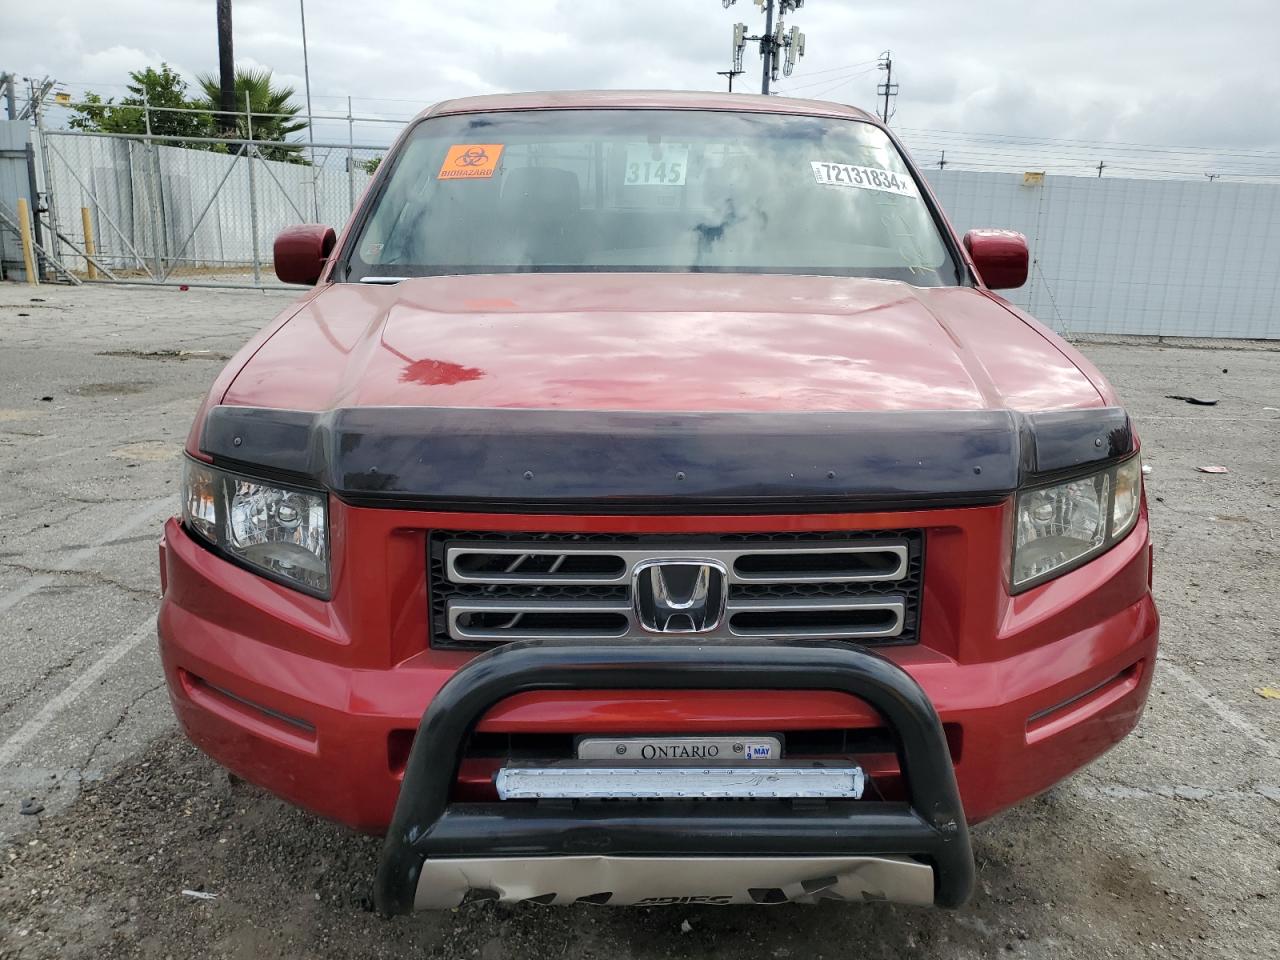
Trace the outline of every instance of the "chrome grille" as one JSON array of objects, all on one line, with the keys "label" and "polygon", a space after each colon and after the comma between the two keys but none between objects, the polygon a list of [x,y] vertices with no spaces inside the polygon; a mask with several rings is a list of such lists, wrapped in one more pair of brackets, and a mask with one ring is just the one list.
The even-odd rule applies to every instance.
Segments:
[{"label": "chrome grille", "polygon": [[869,643],[910,643],[917,639],[923,558],[923,534],[915,530],[829,533],[704,535],[546,534],[436,531],[429,538],[429,556],[433,646],[475,648],[518,639],[560,637],[602,641],[667,636],[644,629],[635,613],[632,578],[637,566],[654,559],[712,561],[727,570],[725,619],[713,631],[683,634],[688,641],[729,637],[825,637]]}]

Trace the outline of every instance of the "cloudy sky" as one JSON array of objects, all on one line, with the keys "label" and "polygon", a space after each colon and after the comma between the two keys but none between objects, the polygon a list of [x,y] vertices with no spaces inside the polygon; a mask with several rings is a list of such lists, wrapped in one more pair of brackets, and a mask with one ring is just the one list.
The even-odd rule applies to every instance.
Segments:
[{"label": "cloudy sky", "polygon": [[[789,19],[808,34],[808,55],[779,90],[873,107],[879,53],[891,48],[900,89],[894,121],[923,162],[946,148],[950,158],[976,163],[1040,152],[1048,168],[1095,163],[1103,141],[1175,147],[1165,152],[1131,149],[1121,156],[1159,166],[1233,164],[1243,172],[1280,174],[1280,4],[1270,0],[1118,0],[945,2],[941,0],[810,0]],[[757,31],[763,20],[752,0],[725,9],[718,0],[509,0],[446,4],[409,0],[305,0],[315,110],[345,112],[346,96],[355,98],[357,113],[401,117],[440,98],[511,90],[602,87],[720,89],[728,63],[732,23],[742,19]],[[52,75],[76,96],[86,89],[118,94],[129,70],[166,61],[189,77],[216,69],[214,0],[59,0],[57,4],[7,3],[0,35],[0,68],[24,75]],[[297,0],[233,0],[237,62],[273,68],[280,80],[302,89],[302,53]],[[389,140],[393,126],[364,124],[357,135],[368,142]],[[749,46],[744,81],[758,89],[760,60]],[[345,139],[345,123],[323,131]]]}]

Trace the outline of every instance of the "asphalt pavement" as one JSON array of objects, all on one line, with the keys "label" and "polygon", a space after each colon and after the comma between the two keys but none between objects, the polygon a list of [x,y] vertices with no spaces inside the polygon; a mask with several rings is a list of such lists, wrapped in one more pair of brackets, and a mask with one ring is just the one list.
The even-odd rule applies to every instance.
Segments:
[{"label": "asphalt pavement", "polygon": [[[1148,464],[1163,645],[1150,705],[1138,733],[1062,786],[976,830],[980,888],[971,906],[955,913],[890,906],[621,909],[470,906],[457,911],[384,922],[366,909],[377,842],[316,820],[222,774],[178,735],[161,681],[153,628],[159,592],[156,545],[163,519],[176,511],[180,449],[199,401],[228,356],[293,298],[284,292],[25,286],[0,284],[0,859],[0,957],[377,957],[409,955],[531,960],[555,957],[992,957],[1260,957],[1274,955],[1280,940],[1280,702],[1256,691],[1280,688],[1280,471],[1280,352],[1258,344],[1085,343],[1082,348],[1118,386],[1136,420]],[[1217,406],[1191,406],[1169,394],[1215,398]]]}]

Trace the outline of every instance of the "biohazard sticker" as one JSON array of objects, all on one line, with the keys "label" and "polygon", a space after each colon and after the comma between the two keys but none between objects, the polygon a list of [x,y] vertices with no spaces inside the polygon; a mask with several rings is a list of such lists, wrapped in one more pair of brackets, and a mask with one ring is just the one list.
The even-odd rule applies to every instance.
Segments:
[{"label": "biohazard sticker", "polygon": [[473,179],[492,178],[503,151],[503,144],[461,144],[450,146],[438,175],[438,179]]},{"label": "biohazard sticker", "polygon": [[914,184],[908,176],[883,169],[842,163],[811,161],[811,166],[815,180],[819,185],[831,185],[874,190],[912,197],[917,196]]}]

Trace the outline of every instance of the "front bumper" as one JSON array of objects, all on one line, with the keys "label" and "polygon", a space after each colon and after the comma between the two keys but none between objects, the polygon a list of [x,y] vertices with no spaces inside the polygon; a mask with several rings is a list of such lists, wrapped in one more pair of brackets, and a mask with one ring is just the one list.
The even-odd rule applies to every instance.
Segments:
[{"label": "front bumper", "polygon": [[[527,641],[508,644],[472,660],[441,687],[421,720],[379,866],[374,898],[384,914],[408,913],[417,906],[453,906],[472,890],[545,902],[630,900],[680,896],[709,897],[711,902],[792,900],[788,887],[806,897],[924,900],[918,860],[933,868],[931,903],[952,908],[966,902],[973,887],[974,868],[966,824],[942,723],[926,695],[905,671],[879,656],[846,644],[789,641],[721,644],[660,643],[590,646],[564,641]],[[552,689],[639,690],[762,690],[839,691],[864,701],[882,715],[899,742],[908,791],[907,802],[828,801],[812,806],[783,801],[620,801],[449,803],[465,743],[483,716],[503,699],[525,692]],[[707,870],[706,860],[743,857],[757,887],[726,871]],[[592,856],[582,876],[538,862],[543,858]],[[671,885],[647,858],[668,861],[684,879]],[[583,891],[585,882],[612,885]],[[821,857],[807,866],[800,857]]]},{"label": "front bumper", "polygon": [[[165,590],[159,618],[160,647],[175,713],[188,736],[219,763],[298,806],[364,831],[383,834],[392,820],[415,733],[428,707],[473,655],[424,647],[426,620],[423,529],[454,521],[476,527],[480,520],[368,510],[356,522],[337,512],[336,534],[345,539],[347,596],[329,604],[260,578],[213,555],[170,521],[160,551]],[[1148,589],[1150,555],[1144,518],[1128,539],[1092,563],[996,608],[968,571],[998,564],[1004,519],[999,510],[958,510],[912,515],[690,520],[689,524],[767,530],[804,522],[812,529],[913,525],[931,529],[926,589],[927,643],[884,650],[884,656],[910,675],[940,717],[966,820],[975,823],[1048,788],[1110,748],[1135,726],[1143,709],[1155,661],[1159,621]],[[650,689],[546,688],[509,695],[486,710],[475,726],[485,736],[693,734],[867,730],[884,725],[877,712],[855,696],[838,690],[783,688],[761,690],[657,686]],[[463,763],[451,799],[473,803],[492,801],[492,769],[472,757]],[[895,799],[908,796],[892,756],[889,769],[866,766],[883,795]],[[614,849],[573,854],[592,859],[591,876],[617,876],[614,861],[629,856]],[[518,893],[505,863],[490,869],[486,881]],[[499,524],[546,524],[546,518],[502,519]],[[481,878],[477,848],[467,865],[473,879]],[[625,521],[637,527],[673,523],[668,519]],[[856,865],[847,864],[827,875],[845,877]],[[436,855],[424,870],[454,862]],[[490,854],[490,864],[517,858]],[[584,824],[586,804],[572,822]]]}]

